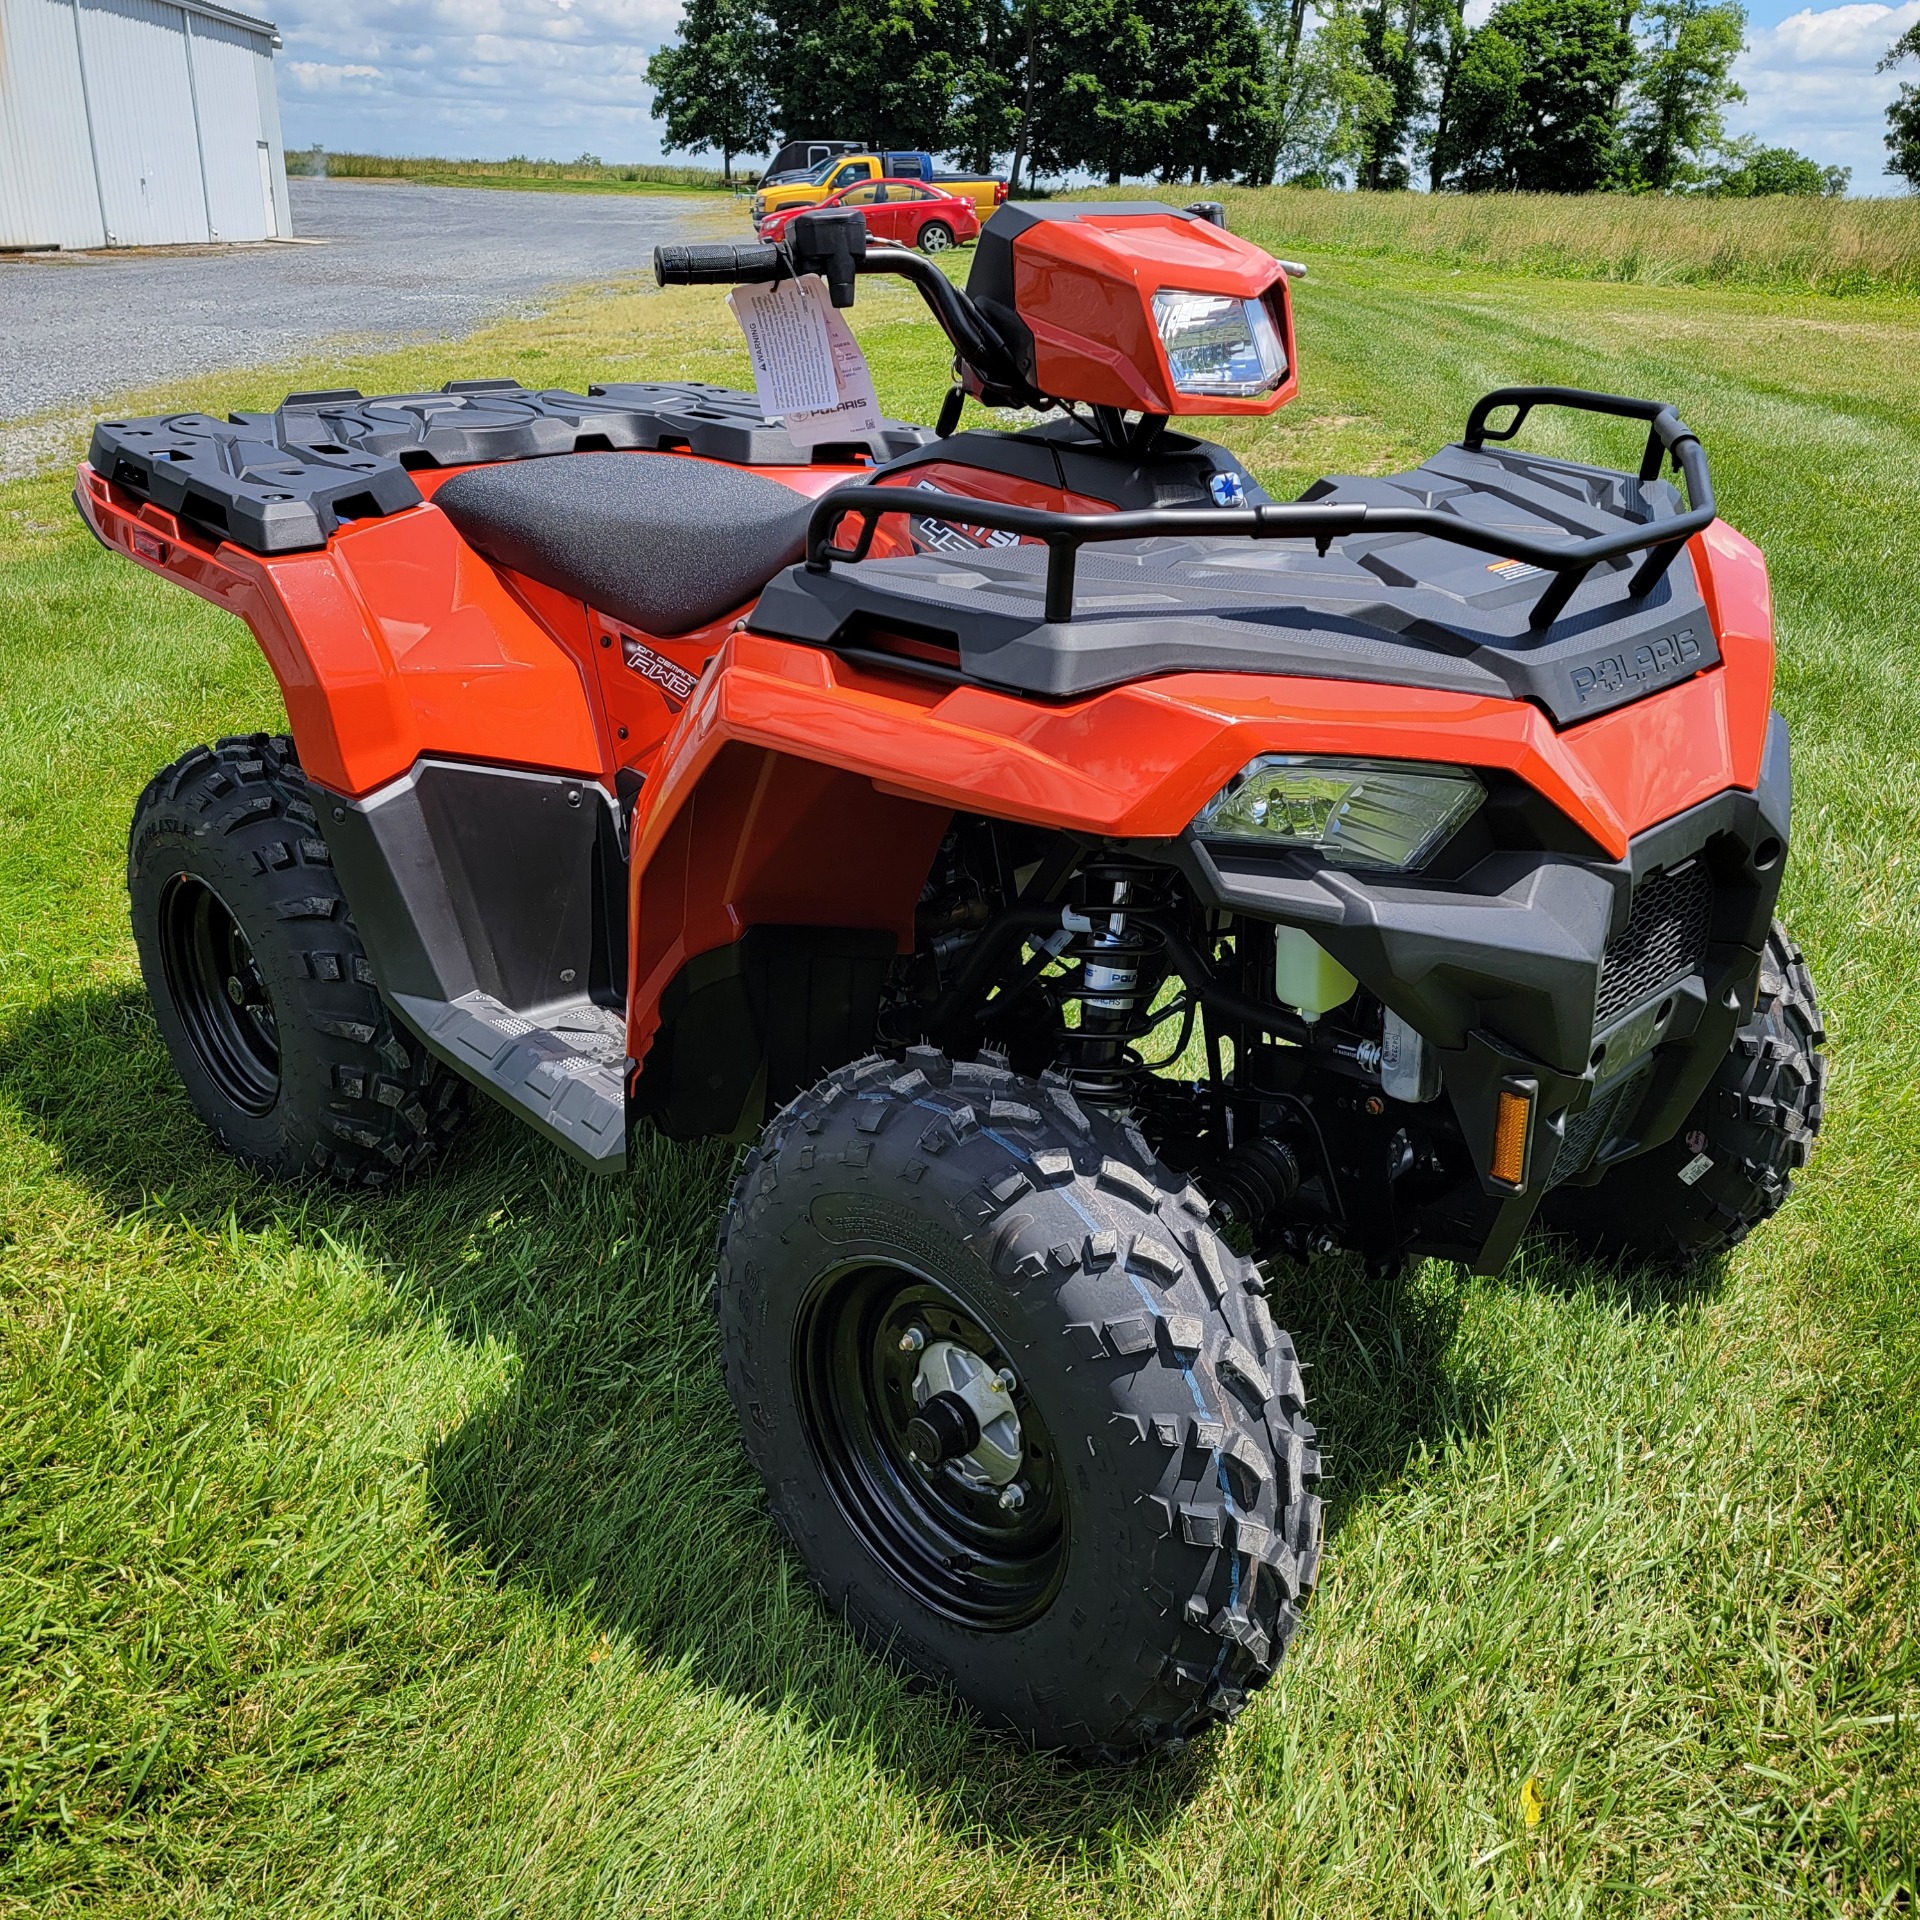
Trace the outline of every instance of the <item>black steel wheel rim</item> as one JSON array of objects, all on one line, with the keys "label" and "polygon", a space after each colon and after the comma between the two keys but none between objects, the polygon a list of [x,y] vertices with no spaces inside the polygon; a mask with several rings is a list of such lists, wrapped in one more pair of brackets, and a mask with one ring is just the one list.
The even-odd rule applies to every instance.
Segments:
[{"label": "black steel wheel rim", "polygon": [[983,1318],[954,1293],[918,1270],[878,1260],[838,1268],[811,1290],[795,1328],[795,1366],[800,1410],[817,1463],[837,1505],[868,1551],[921,1603],[947,1619],[978,1629],[1005,1630],[1021,1626],[1045,1611],[1060,1587],[1067,1547],[1065,1479],[1041,1412],[1021,1385],[1014,1390],[1023,1444],[1023,1505],[1011,1512],[999,1505],[998,1490],[972,1488],[952,1464],[928,1470],[909,1457],[905,1431],[917,1408],[912,1392],[919,1356],[901,1345],[910,1328],[965,1347],[999,1369],[1013,1360]]},{"label": "black steel wheel rim", "polygon": [[158,936],[167,987],[197,1061],[221,1093],[249,1116],[265,1115],[278,1099],[281,1075],[277,1022],[268,990],[250,945],[235,915],[216,891],[197,876],[180,874],[167,885],[160,903]]}]

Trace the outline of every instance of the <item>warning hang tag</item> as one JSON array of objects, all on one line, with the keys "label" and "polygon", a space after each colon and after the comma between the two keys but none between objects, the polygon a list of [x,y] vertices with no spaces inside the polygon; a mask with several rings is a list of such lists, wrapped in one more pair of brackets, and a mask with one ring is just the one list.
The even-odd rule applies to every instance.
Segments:
[{"label": "warning hang tag", "polygon": [[729,305],[745,334],[759,400],[765,416],[782,420],[796,445],[809,448],[824,441],[855,438],[878,430],[881,419],[870,370],[843,314],[832,307],[824,281],[816,274],[797,279],[741,285],[729,297]]}]

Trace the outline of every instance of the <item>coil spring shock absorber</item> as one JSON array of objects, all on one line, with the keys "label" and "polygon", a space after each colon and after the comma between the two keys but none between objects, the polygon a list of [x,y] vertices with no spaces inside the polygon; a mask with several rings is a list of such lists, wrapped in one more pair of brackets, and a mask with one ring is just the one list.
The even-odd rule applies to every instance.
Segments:
[{"label": "coil spring shock absorber", "polygon": [[1083,868],[1078,888],[1085,903],[1078,915],[1070,914],[1064,923],[1073,937],[1061,956],[1078,961],[1078,980],[1069,998],[1079,1001],[1079,1025],[1061,1028],[1061,1048],[1075,1096],[1097,1106],[1129,1105],[1131,1085],[1144,1066],[1133,1044],[1156,1025],[1148,1011],[1164,973],[1163,940],[1140,916],[1160,905],[1166,882],[1162,870],[1113,864]]}]

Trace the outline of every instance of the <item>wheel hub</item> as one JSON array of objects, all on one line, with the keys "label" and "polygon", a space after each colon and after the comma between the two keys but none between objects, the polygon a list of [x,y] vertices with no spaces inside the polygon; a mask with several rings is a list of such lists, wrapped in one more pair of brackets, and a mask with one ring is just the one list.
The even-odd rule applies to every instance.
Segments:
[{"label": "wheel hub", "polygon": [[959,1477],[976,1487],[1004,1487],[1015,1481],[1024,1455],[1021,1426],[1010,1388],[1010,1377],[964,1346],[950,1340],[935,1340],[925,1348],[913,1384],[914,1397],[920,1411],[907,1429],[907,1450],[917,1466],[930,1472],[948,1464]]},{"label": "wheel hub", "polygon": [[1043,1610],[1058,1587],[1065,1560],[1065,1478],[1041,1410],[1016,1380],[997,1335],[970,1307],[922,1272],[881,1260],[834,1269],[816,1283],[796,1322],[797,1389],[811,1444],[832,1495],[867,1549],[921,1602],[949,1618],[994,1631],[1017,1626]]}]

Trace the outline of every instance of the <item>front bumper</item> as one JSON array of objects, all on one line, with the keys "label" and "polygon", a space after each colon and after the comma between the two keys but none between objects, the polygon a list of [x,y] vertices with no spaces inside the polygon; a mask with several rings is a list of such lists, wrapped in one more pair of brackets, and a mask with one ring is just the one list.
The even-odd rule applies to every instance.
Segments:
[{"label": "front bumper", "polygon": [[[1636,836],[1620,862],[1544,852],[1496,850],[1455,881],[1338,872],[1302,856],[1236,853],[1186,837],[1176,857],[1204,905],[1304,928],[1437,1052],[1443,1086],[1487,1197],[1499,1203],[1490,1228],[1449,1249],[1487,1272],[1503,1266],[1547,1190],[1569,1180],[1590,1184],[1615,1163],[1671,1139],[1751,1012],[1761,954],[1775,908],[1789,840],[1790,770],[1785,722],[1772,717],[1756,790],[1728,790]],[[1522,1087],[1532,1098],[1524,1178],[1515,1184],[1492,1177],[1494,1117],[1502,1087]]]}]

